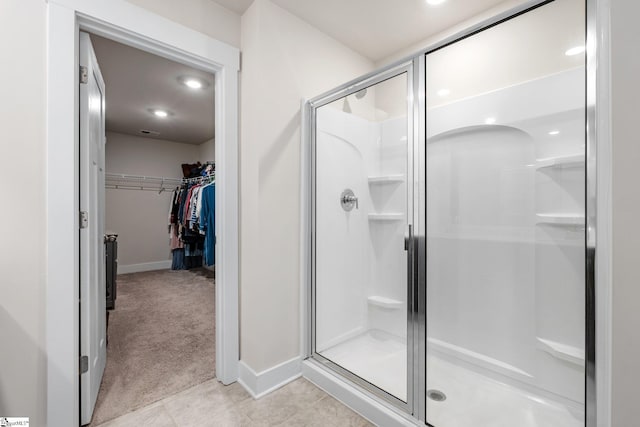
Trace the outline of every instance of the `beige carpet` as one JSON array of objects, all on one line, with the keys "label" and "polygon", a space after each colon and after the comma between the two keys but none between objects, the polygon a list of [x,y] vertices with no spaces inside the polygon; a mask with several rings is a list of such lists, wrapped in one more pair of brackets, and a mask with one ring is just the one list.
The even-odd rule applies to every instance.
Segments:
[{"label": "beige carpet", "polygon": [[205,269],[174,271],[166,270],[118,275],[116,309],[110,312],[108,334],[107,363],[91,425],[94,426],[206,381],[215,377],[215,344],[214,309],[215,305],[213,273]]}]

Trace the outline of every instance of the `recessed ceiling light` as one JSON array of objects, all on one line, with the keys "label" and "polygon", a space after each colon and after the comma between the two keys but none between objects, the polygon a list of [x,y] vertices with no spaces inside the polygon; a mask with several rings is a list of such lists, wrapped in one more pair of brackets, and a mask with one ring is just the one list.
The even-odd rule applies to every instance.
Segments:
[{"label": "recessed ceiling light", "polygon": [[184,82],[184,84],[190,88],[195,89],[201,89],[203,86],[202,82],[198,80],[191,78],[190,79],[186,79]]},{"label": "recessed ceiling light", "polygon": [[178,78],[179,82],[188,87],[195,90],[202,89],[208,86],[209,85],[207,81],[203,79],[195,77],[187,76],[182,76]]},{"label": "recessed ceiling light", "polygon": [[439,5],[445,2],[447,0],[426,0],[427,4],[434,6]]},{"label": "recessed ceiling light", "polygon": [[576,46],[569,49],[565,51],[565,55],[568,56],[572,56],[580,54],[584,52],[585,52],[585,46],[581,45],[582,46]]},{"label": "recessed ceiling light", "polygon": [[559,134],[561,132],[558,130],[553,130],[548,132],[548,135],[554,136]]},{"label": "recessed ceiling light", "polygon": [[166,118],[169,114],[167,111],[163,110],[155,109],[157,110],[153,110],[153,114],[158,117],[162,118]]},{"label": "recessed ceiling light", "polygon": [[441,97],[445,97],[449,95],[450,94],[450,90],[445,88],[437,91],[437,95]]},{"label": "recessed ceiling light", "polygon": [[485,119],[485,124],[494,124],[496,122],[496,118],[494,117],[489,117]]}]

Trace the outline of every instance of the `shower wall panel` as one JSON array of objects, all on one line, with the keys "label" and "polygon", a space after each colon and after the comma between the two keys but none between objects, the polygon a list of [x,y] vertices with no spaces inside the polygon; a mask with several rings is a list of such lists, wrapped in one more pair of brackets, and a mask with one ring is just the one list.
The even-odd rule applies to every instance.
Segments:
[{"label": "shower wall panel", "polygon": [[[401,215],[406,209],[407,118],[402,116],[378,121],[369,120],[336,108],[318,109],[317,157],[318,163],[327,165],[347,163],[347,167],[322,175],[316,185],[318,199],[336,201],[318,205],[317,238],[318,266],[324,266],[317,274],[317,282],[323,284],[317,291],[317,317],[322,318],[317,331],[317,349],[324,350],[371,329],[380,330],[405,339],[406,331],[407,274],[405,254],[397,249],[403,246],[403,221],[377,221],[375,215],[388,213]],[[359,196],[359,207],[349,212],[342,210],[337,196],[348,186]],[[396,301],[402,305],[393,308],[388,304],[375,305],[376,297]],[[391,176],[389,183],[381,180]]]},{"label": "shower wall panel", "polygon": [[[367,293],[372,278],[370,269],[371,259],[369,225],[366,213],[371,205],[368,190],[367,177],[372,164],[379,160],[370,141],[379,139],[379,126],[366,119],[332,108],[318,109],[316,155],[318,165],[336,165],[327,170],[323,168],[316,184],[316,198],[324,203],[317,203],[316,238],[316,282],[322,285],[316,288],[316,318],[323,320],[317,323],[316,336],[316,347],[320,352],[364,332],[368,328],[367,309]],[[345,188],[351,188],[359,197],[359,208],[346,213],[340,205],[340,195]]]},{"label": "shower wall panel", "polygon": [[[581,225],[547,224],[544,213],[569,214],[584,211],[584,168],[579,165],[572,167],[550,167],[545,162],[584,152],[583,96],[584,68],[578,68],[429,110],[431,129],[427,144],[427,175],[429,203],[427,251],[429,267],[427,297],[431,303],[427,311],[428,342],[431,349],[471,363],[478,367],[540,388],[579,403],[583,402],[584,312],[584,229]],[[531,99],[540,93],[556,93],[560,99],[545,97],[517,108],[505,101],[511,99]],[[487,109],[501,119],[500,124],[486,124]],[[562,129],[562,138],[548,134],[555,129]],[[553,345],[571,353],[574,357],[553,350]],[[574,162],[583,162],[584,156],[577,155]]]}]

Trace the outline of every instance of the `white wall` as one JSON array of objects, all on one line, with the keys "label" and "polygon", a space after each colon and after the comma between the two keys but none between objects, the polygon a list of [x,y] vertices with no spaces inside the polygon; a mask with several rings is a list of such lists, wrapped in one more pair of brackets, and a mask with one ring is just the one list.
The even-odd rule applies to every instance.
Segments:
[{"label": "white wall", "polygon": [[[118,257],[119,267],[125,271],[127,266],[163,261],[171,259],[171,254],[167,229],[169,205],[171,201],[171,191],[163,192],[122,189],[106,189],[106,207],[105,230],[118,233]],[[201,160],[200,155],[201,146],[108,132],[106,148],[106,172],[111,173],[163,177],[182,178],[181,163],[194,163]]]},{"label": "white wall", "polygon": [[202,162],[215,161],[215,137],[199,145],[199,160]]},{"label": "white wall", "polygon": [[130,3],[153,12],[166,18],[207,35],[235,47],[240,47],[240,16],[234,12],[227,9],[211,0],[125,0]]},{"label": "white wall", "polygon": [[640,97],[640,87],[637,80],[640,75],[640,56],[637,49],[640,42],[640,28],[637,24],[637,18],[640,14],[640,3],[620,0],[611,0],[611,116],[613,184],[613,266],[613,309],[612,404],[612,426],[619,427],[638,425],[638,407],[637,390],[640,383],[640,369],[637,364],[640,359],[640,341],[639,337],[640,317],[640,271],[638,267],[638,244],[640,237],[638,222],[640,215],[640,194],[638,190],[640,157],[640,146],[638,142],[638,101]]},{"label": "white wall", "polygon": [[241,359],[255,371],[259,372],[296,356],[300,353],[299,332],[299,272],[300,250],[299,240],[300,102],[302,97],[310,98],[371,70],[371,62],[267,0],[256,0],[242,17],[242,42],[243,60],[241,76],[241,253]]},{"label": "white wall", "polygon": [[44,425],[46,378],[44,339],[45,291],[45,119],[45,3],[41,0],[3,0],[0,4],[0,50],[3,56],[3,65],[0,69],[0,81],[4,82],[0,91],[0,127],[3,131],[0,146],[0,176],[5,187],[0,217],[2,228],[0,235],[4,243],[0,248],[0,396],[0,416],[28,416],[34,426]]}]

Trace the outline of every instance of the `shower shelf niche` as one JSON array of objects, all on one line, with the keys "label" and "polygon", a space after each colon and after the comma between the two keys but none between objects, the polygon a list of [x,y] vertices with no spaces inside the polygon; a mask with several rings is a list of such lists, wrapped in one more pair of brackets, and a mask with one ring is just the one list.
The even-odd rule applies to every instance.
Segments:
[{"label": "shower shelf niche", "polygon": [[369,184],[385,184],[400,183],[405,181],[404,175],[385,175],[381,176],[369,176],[368,179]]},{"label": "shower shelf niche", "polygon": [[369,213],[368,216],[369,221],[383,222],[387,222],[400,221],[404,220],[405,215],[402,213]]},{"label": "shower shelf niche", "polygon": [[367,299],[369,304],[375,306],[387,309],[401,309],[403,305],[401,301],[381,296],[369,296]]},{"label": "shower shelf niche", "polygon": [[565,226],[584,226],[585,220],[584,214],[551,213],[547,213],[541,214],[541,213],[536,215],[538,219],[538,223],[543,224],[549,224]]},{"label": "shower shelf niche", "polygon": [[536,160],[536,169],[557,168],[564,168],[579,167],[584,166],[585,157],[583,153],[578,153],[576,154],[547,158],[540,159]]}]

